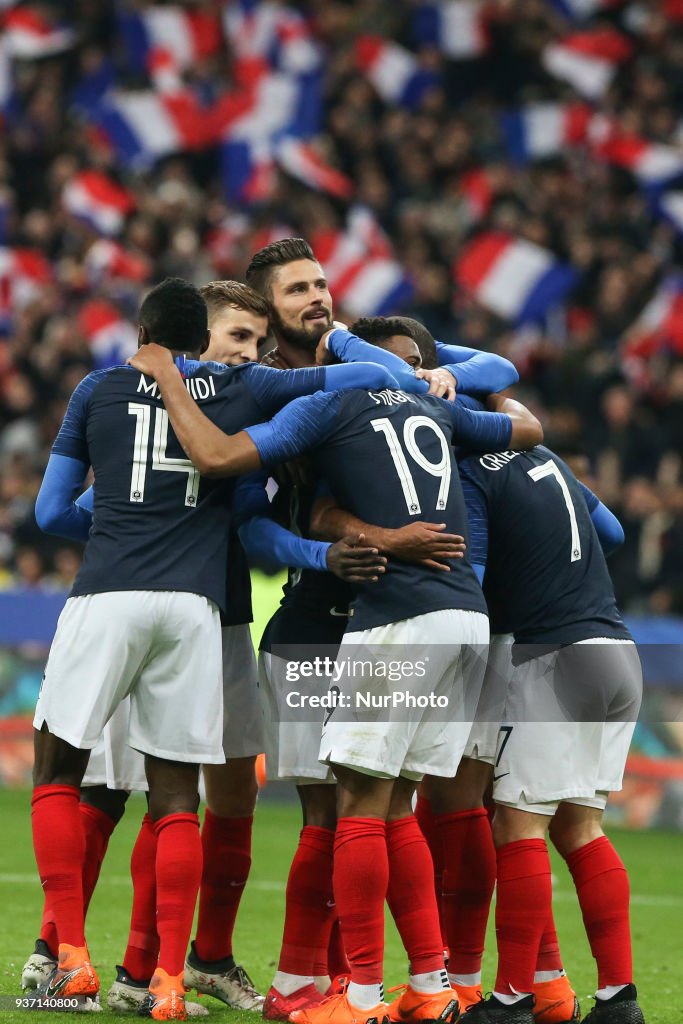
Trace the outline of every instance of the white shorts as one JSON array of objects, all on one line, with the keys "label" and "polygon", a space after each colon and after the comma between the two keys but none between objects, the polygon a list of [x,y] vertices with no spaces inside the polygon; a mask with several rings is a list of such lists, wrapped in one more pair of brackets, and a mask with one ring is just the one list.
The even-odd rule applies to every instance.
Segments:
[{"label": "white shorts", "polygon": [[220,620],[217,607],[205,597],[185,592],[121,591],[70,598],[62,611],[48,660],[33,723],[38,730],[45,723],[51,732],[81,750],[95,747],[107,723],[124,697],[131,695],[128,742],[135,749],[163,759],[191,763],[223,763],[222,733],[223,709]]},{"label": "white shorts", "polygon": [[[298,785],[318,783],[335,783],[334,777],[328,766],[320,763],[319,758],[322,723],[327,712],[323,708],[313,714],[308,710],[297,717],[296,710],[287,711],[286,695],[293,690],[294,684],[286,678],[287,660],[261,650],[258,661],[259,680],[264,712],[266,767],[268,778],[291,781]],[[322,697],[327,695],[331,681],[329,677],[321,676],[306,679],[306,689],[309,694],[314,692]]]},{"label": "white shorts", "polygon": [[496,634],[491,636],[486,669],[480,697],[472,727],[463,756],[495,765],[500,725],[504,714],[508,688],[512,672],[512,661],[511,656],[514,634]]},{"label": "white shorts", "polygon": [[259,696],[259,682],[255,655],[248,624],[222,627],[223,701],[223,747],[226,759],[256,756],[264,751],[264,736],[263,713]]},{"label": "white shorts", "polygon": [[496,802],[534,813],[552,815],[561,801],[604,809],[609,791],[621,790],[624,768],[639,709],[642,692],[642,674],[636,646],[632,641],[600,638],[570,645],[515,667],[509,689],[494,776],[494,797]]},{"label": "white shorts", "polygon": [[[425,774],[454,777],[469,735],[484,676],[489,635],[488,617],[481,613],[447,608],[367,630],[345,634],[338,653],[340,707],[334,710],[324,725],[320,749],[320,760],[384,778],[404,777],[419,780]],[[391,679],[391,665],[400,666],[398,679]],[[365,709],[369,700],[374,710]],[[411,700],[424,703],[415,707]]]},{"label": "white shorts", "polygon": [[86,772],[81,786],[105,786],[113,790],[122,790],[130,792],[142,792],[148,789],[143,755],[128,745],[128,733],[130,709],[130,697],[121,702],[104,728],[101,738],[91,752]]}]

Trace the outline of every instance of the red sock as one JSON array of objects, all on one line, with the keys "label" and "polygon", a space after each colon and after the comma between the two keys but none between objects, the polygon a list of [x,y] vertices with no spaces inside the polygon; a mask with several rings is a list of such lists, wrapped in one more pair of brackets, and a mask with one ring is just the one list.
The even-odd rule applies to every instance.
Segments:
[{"label": "red sock", "polygon": [[543,839],[528,839],[508,843],[497,849],[497,887],[496,926],[498,945],[498,969],[495,990],[501,994],[532,993],[534,975],[541,939],[550,913],[552,896],[550,863],[546,844]]},{"label": "red sock", "polygon": [[157,912],[156,919],[160,944],[158,965],[170,975],[177,976],[183,972],[186,952],[190,941],[195,908],[202,872],[202,851],[198,815],[190,813],[176,813],[165,816],[153,823],[157,839],[156,868]]},{"label": "red sock", "polygon": [[436,815],[434,820],[440,834],[444,861],[443,886],[443,908],[449,952],[449,974],[473,974],[480,973],[490,906],[496,879],[496,855],[488,813],[485,808],[473,808],[465,811]]},{"label": "red sock", "polygon": [[598,988],[632,983],[632,956],[629,917],[629,901],[630,895],[628,875],[622,861],[607,837],[602,836],[572,852],[566,860],[574,881],[590,946],[598,967]]},{"label": "red sock", "polygon": [[385,821],[376,818],[346,817],[338,820],[334,846],[334,891],[344,944],[351,967],[351,979],[358,984],[378,984],[382,982],[384,949],[384,905],[389,879],[389,868]]},{"label": "red sock", "polygon": [[332,881],[334,834],[332,830],[315,826],[304,826],[301,831],[299,842],[289,873],[286,891],[286,910],[281,951],[278,968],[281,972],[308,977],[327,974],[327,955],[330,931],[335,914]]},{"label": "red sock", "polygon": [[327,961],[327,973],[331,979],[341,975],[349,976],[350,970],[350,965],[346,953],[343,942],[340,925],[339,918],[335,917],[332,924],[328,946]]},{"label": "red sock", "polygon": [[88,804],[81,802],[79,807],[85,842],[85,854],[83,876],[83,891],[84,911],[86,915],[99,875],[110,837],[116,825],[116,821],[99,809]]},{"label": "red sock", "polygon": [[442,941],[433,882],[434,870],[427,843],[415,817],[411,815],[387,824],[386,838],[389,866],[388,904],[409,958],[411,975],[444,970],[445,966]]},{"label": "red sock", "polygon": [[200,959],[209,962],[226,959],[232,955],[232,939],[237,912],[251,866],[251,847],[253,816],[224,818],[214,815],[207,807],[201,834],[203,853],[203,870],[200,888],[198,923],[195,941],[195,949]]},{"label": "red sock", "polygon": [[430,801],[424,797],[418,794],[415,812],[415,816],[429,848],[434,868],[434,886],[436,897],[442,937],[442,944],[445,949],[448,945],[446,923],[443,902],[443,876],[444,868],[443,845],[436,824]]},{"label": "red sock", "polygon": [[39,938],[46,943],[52,955],[57,959],[59,939],[58,939],[56,925],[53,914],[47,899],[44,899],[43,912]]},{"label": "red sock", "polygon": [[80,793],[76,786],[42,785],[34,788],[32,799],[32,819],[33,843],[40,879],[56,925],[59,941],[80,947],[85,945],[83,897],[83,882],[84,840],[79,811]]},{"label": "red sock", "polygon": [[127,973],[136,981],[148,981],[152,976],[157,964],[159,952],[159,941],[156,925],[156,862],[157,840],[155,829],[149,814],[145,814],[131,856],[131,875],[133,887],[133,898],[130,929],[128,941],[122,964]]},{"label": "red sock", "polygon": [[548,919],[541,939],[536,966],[536,972],[558,971],[563,969],[559,946],[559,942],[555,926],[552,910]]}]

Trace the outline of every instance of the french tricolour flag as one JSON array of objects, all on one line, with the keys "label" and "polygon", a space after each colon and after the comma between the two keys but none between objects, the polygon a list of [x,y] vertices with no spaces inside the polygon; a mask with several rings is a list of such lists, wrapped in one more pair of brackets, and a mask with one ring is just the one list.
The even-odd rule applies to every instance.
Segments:
[{"label": "french tricolour flag", "polygon": [[[298,138],[305,137],[309,126],[305,114],[306,104],[302,97],[303,83],[297,76],[275,73],[266,73],[259,78],[255,86],[246,92],[244,98],[227,106],[219,116],[218,130],[223,138],[221,153],[222,175],[225,193],[231,201],[258,202],[269,198],[276,183],[275,153],[278,142],[287,136]],[[294,162],[295,156],[290,152],[290,159]],[[299,154],[299,167],[302,162]]]},{"label": "french tricolour flag", "polygon": [[137,332],[132,323],[125,319],[115,306],[103,299],[93,299],[84,304],[78,314],[79,325],[91,348],[96,368],[100,369],[122,364],[137,351]]},{"label": "french tricolour flag", "polygon": [[501,117],[501,128],[511,159],[520,164],[549,157],[562,152],[569,146],[579,144],[586,139],[592,115],[590,108],[582,103],[562,103],[549,102],[530,104],[517,110],[504,113]]},{"label": "french tricolour flag", "polygon": [[91,280],[96,283],[112,278],[123,278],[128,280],[142,283],[150,278],[152,271],[152,265],[148,258],[142,254],[132,252],[124,248],[120,243],[108,238],[100,238],[89,247],[85,255],[85,265]]},{"label": "french tricolour flag", "polygon": [[135,201],[133,195],[104,173],[96,170],[87,170],[76,174],[65,186],[62,193],[62,202],[68,212],[91,225],[100,235],[115,236],[122,230],[126,217],[135,209]]},{"label": "french tricolour flag", "polygon": [[286,172],[315,190],[325,192],[339,198],[348,199],[354,190],[351,179],[324,161],[311,144],[293,137],[287,137],[278,144],[276,151],[277,162]]},{"label": "french tricolour flag", "polygon": [[565,297],[575,282],[576,274],[572,268],[557,261],[553,255],[543,248],[526,240],[515,238],[502,232],[486,232],[476,237],[464,247],[454,266],[455,281],[482,304],[501,317],[516,323],[542,319],[550,308]]},{"label": "french tricolour flag", "polygon": [[628,39],[614,29],[608,27],[598,30],[573,33],[560,41],[552,43],[545,47],[542,57],[543,65],[550,74],[567,82],[580,94],[590,100],[599,100],[610,84],[619,65],[631,55],[632,47]]},{"label": "french tricolour flag", "polygon": [[657,213],[670,223],[675,229],[678,234],[683,236],[683,191],[668,191],[659,195],[656,205]]},{"label": "french tricolour flag", "polygon": [[615,165],[630,171],[643,186],[656,188],[683,174],[683,147],[679,148],[649,141],[633,134],[626,133],[614,127],[608,126],[595,132],[593,151],[595,156]]},{"label": "french tricolour flag", "polygon": [[646,358],[660,351],[668,350],[683,356],[683,278],[679,275],[671,275],[663,280],[654,295],[623,338],[623,355]]},{"label": "french tricolour flag", "polygon": [[224,43],[219,17],[207,11],[187,9],[180,6],[155,6],[147,5],[143,11],[133,13],[129,12],[121,14],[118,19],[119,34],[129,66],[138,71],[151,71],[163,54],[180,70],[190,67],[203,58],[218,53]]},{"label": "french tricolour flag", "polygon": [[489,211],[493,198],[493,193],[487,169],[477,168],[463,174],[459,182],[459,191],[463,201],[467,216],[467,222],[471,226],[479,222]]},{"label": "french tricolour flag", "polygon": [[42,288],[51,282],[53,276],[51,264],[40,251],[24,248],[0,247],[0,321],[6,326],[11,322],[13,313],[35,299],[39,295]]},{"label": "french tricolour flag", "polygon": [[158,159],[171,153],[202,148],[209,143],[208,132],[210,121],[191,92],[168,94],[158,94],[150,90],[129,91],[114,91],[90,111],[91,118],[104,132],[119,158],[124,164],[141,168],[149,166]]},{"label": "french tricolour flag", "polygon": [[363,207],[353,207],[349,214],[345,230],[339,231],[325,229],[313,234],[312,241],[314,250],[324,268],[337,306],[344,309],[348,315],[385,315],[399,310],[409,299],[412,293],[412,285],[400,263],[394,258],[388,240],[370,212]]},{"label": "french tricolour flag", "polygon": [[582,21],[603,12],[623,5],[624,0],[550,0],[551,6],[568,19],[575,21]]},{"label": "french tricolour flag", "polygon": [[361,36],[356,43],[356,57],[357,65],[373,86],[382,100],[388,103],[414,107],[418,105],[425,91],[433,86],[438,80],[437,73],[422,68],[414,54],[400,45],[376,36]]},{"label": "french tricolour flag", "polygon": [[310,75],[321,67],[322,51],[313,38],[310,28],[304,17],[295,9],[277,4],[255,3],[251,0],[234,0],[224,5],[223,21],[225,32],[235,59],[235,80],[244,84],[251,81],[266,69],[276,70],[297,75]]},{"label": "french tricolour flag", "polygon": [[26,59],[40,58],[62,52],[75,44],[76,36],[73,29],[48,21],[39,9],[27,6],[8,11],[1,20],[3,41],[9,54],[14,57]]},{"label": "french tricolour flag", "polygon": [[418,45],[435,47],[448,57],[458,60],[476,58],[485,52],[488,46],[488,41],[484,23],[484,0],[441,0],[441,2],[431,2],[418,4],[413,20],[413,37]]}]

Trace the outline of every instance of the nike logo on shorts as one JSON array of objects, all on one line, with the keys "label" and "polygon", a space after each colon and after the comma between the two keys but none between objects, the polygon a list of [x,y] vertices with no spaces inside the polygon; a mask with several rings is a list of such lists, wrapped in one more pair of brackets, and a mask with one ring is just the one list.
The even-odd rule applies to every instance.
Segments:
[{"label": "nike logo on shorts", "polygon": [[496,782],[510,774],[510,772],[506,772],[498,775],[494,775],[493,778],[493,782]]},{"label": "nike logo on shorts", "polygon": [[329,611],[329,614],[334,617],[343,617],[348,618],[348,611],[338,611],[334,605]]}]

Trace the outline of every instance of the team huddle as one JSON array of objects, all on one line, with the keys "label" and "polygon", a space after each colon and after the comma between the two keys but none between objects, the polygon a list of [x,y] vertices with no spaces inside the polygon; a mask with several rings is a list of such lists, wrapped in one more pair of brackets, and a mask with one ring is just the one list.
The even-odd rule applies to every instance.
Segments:
[{"label": "team huddle", "polygon": [[[133,902],[128,943],[106,999],[111,1009],[167,1021],[208,1014],[184,995],[191,988],[263,1017],[300,1024],[451,1024],[578,1024],[582,1015],[562,961],[553,919],[547,832],[571,872],[599,978],[589,1024],[643,1024],[633,979],[627,871],[601,826],[608,793],[619,788],[643,690],[638,653],[615,603],[605,556],[624,539],[618,520],[543,442],[542,426],[524,406],[500,393],[518,380],[514,365],[497,355],[435,342],[422,323],[403,317],[364,317],[348,328],[334,321],[325,274],[305,240],[285,238],[254,254],[245,284],[215,281],[201,289],[171,278],[149,292],[139,311],[139,352],[126,365],[90,373],[75,390],[55,442],[35,509],[43,530],[86,542],[83,563],[58,624],[35,713],[33,841],[45,902],[39,940],[21,975],[23,988],[37,988],[46,1006],[98,1011],[100,983],[85,942],[85,917],[108,842],[131,791],[148,791],[148,807],[132,855]],[[264,997],[232,954],[233,927],[250,869],[256,758],[265,749],[268,776],[296,783],[304,823],[287,882],[284,931],[276,975]],[[290,567],[284,594],[255,655],[251,644],[249,560]],[[388,904],[409,960],[407,984],[391,1003],[384,1002],[384,902]],[[484,999],[480,985],[485,935],[494,888],[498,960],[494,992]],[[198,819],[200,767],[208,804],[201,832]],[[270,336],[276,345],[257,363],[258,346]]]}]

